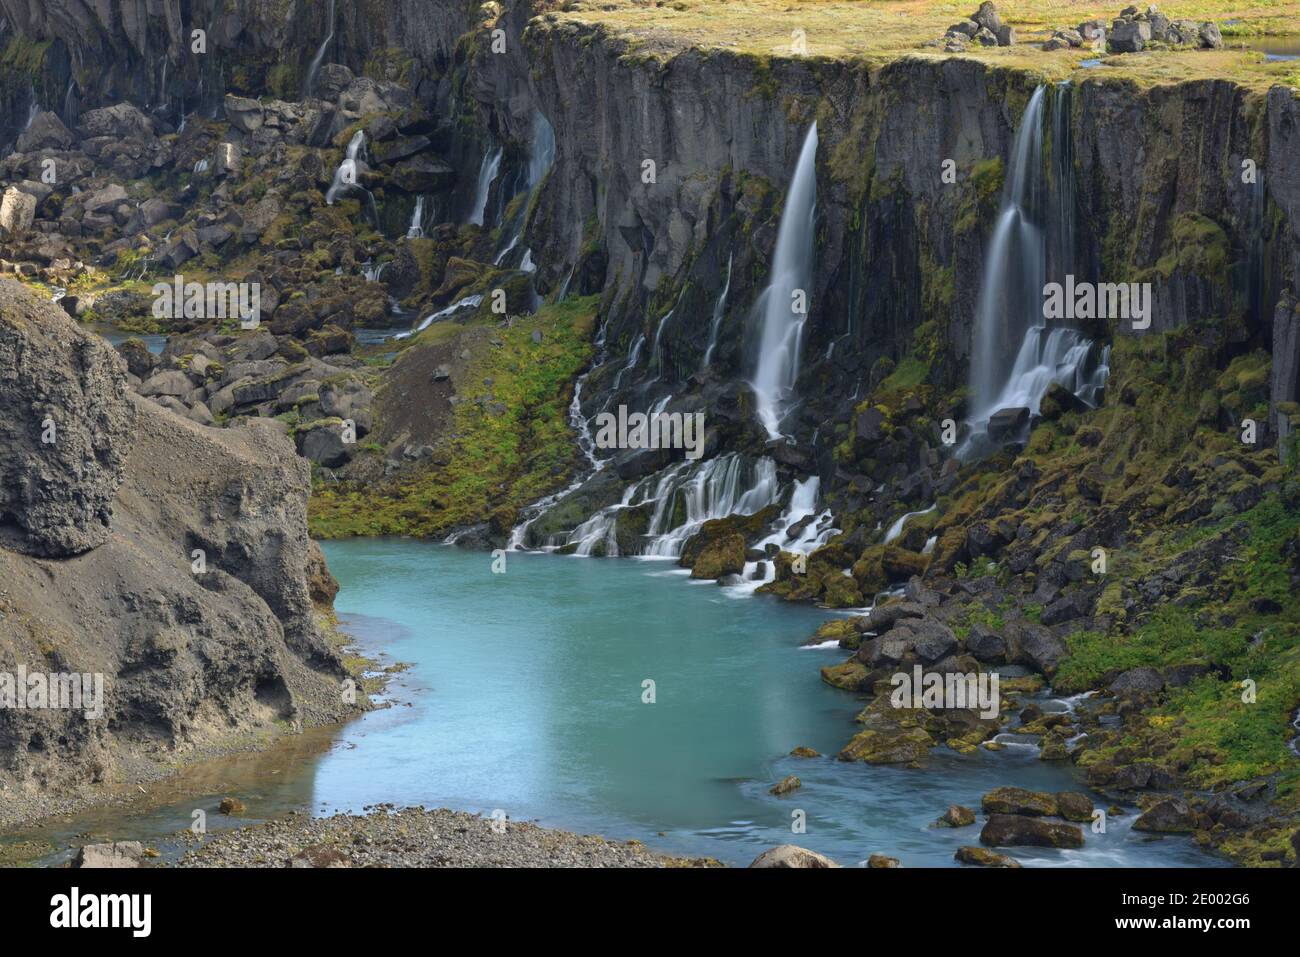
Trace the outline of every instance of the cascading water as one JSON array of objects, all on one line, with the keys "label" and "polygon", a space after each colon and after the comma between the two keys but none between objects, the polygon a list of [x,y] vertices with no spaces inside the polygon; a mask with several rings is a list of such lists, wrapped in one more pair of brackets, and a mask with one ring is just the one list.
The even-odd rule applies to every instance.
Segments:
[{"label": "cascading water", "polygon": [[1099,353],[1094,343],[1072,327],[1047,327],[1042,311],[1049,259],[1054,269],[1068,272],[1073,268],[1075,187],[1072,148],[1070,86],[1059,85],[1051,103],[1051,140],[1050,191],[1045,177],[1043,139],[1048,91],[1040,85],[1031,96],[1014,139],[1000,213],[988,247],[977,308],[971,360],[970,436],[957,451],[959,457],[968,458],[988,450],[987,429],[990,417],[999,410],[1025,408],[1037,415],[1042,397],[1052,383],[1060,383],[1089,405],[1096,404],[1109,369],[1109,350]]},{"label": "cascading water", "polygon": [[[803,329],[806,319],[806,303],[812,278],[814,246],[813,235],[816,198],[816,152],[818,144],[817,126],[814,122],[807,134],[791,181],[780,223],[769,284],[758,300],[761,316],[758,361],[752,385],[756,394],[758,416],[772,438],[779,437],[784,405],[792,392],[797,378]],[[803,309],[797,308],[796,299],[802,293]]]},{"label": "cascading water", "polygon": [[710,364],[717,345],[722,320],[724,316],[731,281],[733,256],[729,254],[726,276],[723,287],[713,310],[710,332],[710,338],[701,365],[701,369],[707,368]]},{"label": "cascading water", "polygon": [[1039,86],[1032,95],[1013,143],[1012,156],[1005,181],[1002,205],[986,257],[975,322],[975,336],[971,359],[972,409],[986,420],[1009,376],[1007,344],[1022,342],[1026,330],[1036,324],[1041,314],[1041,295],[1045,280],[1044,242],[1041,228],[1032,220],[1032,210],[1042,207],[1033,193],[1041,186],[1042,122],[1045,87]]},{"label": "cascading water", "polygon": [[637,553],[648,557],[677,558],[684,544],[706,521],[735,514],[751,514],[778,500],[780,491],[775,464],[771,459],[761,458],[751,463],[734,452],[700,463],[681,463],[634,483],[625,490],[620,503],[600,510],[568,534],[565,545],[574,546],[574,554],[581,556],[600,555],[614,557],[620,554],[617,538],[618,519],[627,510],[653,507],[643,537],[644,545]]},{"label": "cascading water", "polygon": [[423,223],[425,200],[424,195],[418,195],[410,223],[406,234],[406,238],[411,239],[417,239],[422,238],[424,234]]},{"label": "cascading water", "polygon": [[393,339],[404,339],[424,330],[435,322],[450,318],[460,312],[477,308],[482,303],[483,295],[479,294],[466,297],[426,317],[412,330],[394,335]]},{"label": "cascading water", "polygon": [[369,206],[373,219],[377,223],[379,218],[373,194],[359,182],[360,170],[359,164],[364,162],[365,136],[364,130],[357,130],[349,141],[345,156],[336,171],[325,198],[327,205],[333,205],[339,194],[348,189],[360,189],[368,198]]},{"label": "cascading water", "polygon": [[503,155],[503,150],[499,148],[494,152],[485,152],[480,168],[476,184],[474,203],[468,220],[470,224],[483,226],[491,188],[497,177]]},{"label": "cascading water", "polygon": [[25,133],[31,126],[36,118],[42,111],[34,86],[32,86],[29,95],[29,106],[28,115],[23,129]]},{"label": "cascading water", "polygon": [[303,96],[311,96],[314,91],[314,84],[317,73],[328,48],[335,36],[335,22],[336,0],[329,0],[328,13],[329,31],[310,62],[303,84]]},{"label": "cascading water", "polygon": [[641,349],[645,343],[646,337],[642,334],[637,337],[629,351],[628,357],[626,362],[616,375],[611,390],[611,399],[621,386],[622,380],[626,372],[636,367],[638,362]]},{"label": "cascading water", "polygon": [[901,536],[907,521],[912,518],[931,513],[937,508],[937,505],[932,505],[927,508],[922,510],[907,513],[903,515],[893,523],[887,531],[883,541],[884,544],[890,544]]}]

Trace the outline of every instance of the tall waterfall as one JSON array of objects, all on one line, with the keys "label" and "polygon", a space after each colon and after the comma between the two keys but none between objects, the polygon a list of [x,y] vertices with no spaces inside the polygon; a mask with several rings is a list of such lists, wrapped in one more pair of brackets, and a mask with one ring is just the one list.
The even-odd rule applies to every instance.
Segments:
[{"label": "tall waterfall", "polygon": [[[1035,415],[1048,386],[1058,382],[1088,404],[1096,404],[1109,371],[1109,350],[1102,350],[1073,327],[1048,327],[1043,314],[1043,295],[1050,265],[1054,273],[1071,274],[1074,267],[1074,216],[1075,194],[1069,84],[1060,84],[1050,102],[1050,123],[1044,120],[1049,100],[1047,87],[1039,86],[1031,96],[1014,139],[999,216],[987,250],[976,314],[971,359],[970,437],[957,451],[962,458],[987,450],[986,430],[990,416],[1001,409],[1026,408]],[[1044,126],[1050,126],[1050,164],[1044,157]]]},{"label": "tall waterfall", "polygon": [[1001,209],[986,255],[975,321],[975,336],[971,358],[971,400],[974,417],[988,418],[1007,378],[1014,355],[1007,346],[1022,342],[1026,330],[1040,321],[1042,296],[1046,273],[1043,231],[1033,217],[1042,206],[1035,194],[1042,184],[1042,122],[1045,87],[1039,86],[1031,97],[1014,140],[1010,164],[1007,170]]},{"label": "tall waterfall", "polygon": [[[761,330],[757,365],[752,384],[757,397],[759,418],[772,438],[779,437],[784,404],[792,392],[797,378],[803,328],[807,318],[806,305],[812,278],[816,192],[816,152],[818,144],[817,126],[814,122],[806,136],[786,198],[778,233],[769,283],[757,302],[761,311]],[[804,301],[802,311],[796,308],[795,298],[800,292]]]},{"label": "tall waterfall", "polygon": [[499,148],[494,152],[485,152],[476,183],[474,204],[469,217],[468,222],[475,225],[484,225],[486,209],[492,185],[498,174],[503,154],[503,150]]},{"label": "tall waterfall", "polygon": [[329,29],[327,35],[318,48],[310,63],[304,80],[302,93],[304,97],[312,95],[316,75],[328,48],[335,36],[335,22],[336,0],[329,0],[328,11],[328,17]]}]

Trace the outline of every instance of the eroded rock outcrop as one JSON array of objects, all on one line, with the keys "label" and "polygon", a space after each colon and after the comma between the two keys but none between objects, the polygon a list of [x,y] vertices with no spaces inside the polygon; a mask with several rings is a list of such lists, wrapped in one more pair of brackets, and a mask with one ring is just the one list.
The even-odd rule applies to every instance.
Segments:
[{"label": "eroded rock outcrop", "polygon": [[[0,282],[0,407],[4,409],[0,454],[7,536],[0,549],[0,672],[96,674],[102,681],[102,715],[62,708],[0,708],[0,777],[21,792],[131,777],[152,760],[219,743],[238,732],[335,721],[353,710],[339,689],[347,674],[315,623],[308,577],[310,565],[318,593],[328,592],[327,575],[305,532],[308,467],[273,420],[250,421],[230,429],[207,429],[128,392],[125,365],[101,339],[78,329],[65,312],[9,281]],[[42,418],[55,418],[55,441],[41,445]]]}]

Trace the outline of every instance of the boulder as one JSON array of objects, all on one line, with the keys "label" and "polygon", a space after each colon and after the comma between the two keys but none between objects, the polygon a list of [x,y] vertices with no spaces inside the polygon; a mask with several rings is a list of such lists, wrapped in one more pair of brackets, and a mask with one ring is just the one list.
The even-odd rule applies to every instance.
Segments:
[{"label": "boulder", "polygon": [[36,115],[23,133],[18,136],[16,143],[16,150],[21,153],[35,152],[45,150],[65,151],[70,149],[74,142],[74,137],[60,119],[57,114],[51,111],[43,111]]},{"label": "boulder", "polygon": [[152,121],[137,108],[129,103],[123,102],[111,106],[91,110],[81,114],[78,127],[82,135],[87,138],[108,137],[118,140],[128,140],[147,141],[154,139],[154,126]]},{"label": "boulder", "polygon": [[963,846],[958,848],[953,858],[962,863],[977,866],[1005,868],[1022,868],[1021,864],[1011,857],[976,846]]},{"label": "boulder", "polygon": [[889,869],[902,867],[899,859],[878,853],[870,855],[867,865],[869,869]]},{"label": "boulder", "polygon": [[1075,825],[1045,821],[1040,818],[1022,815],[994,814],[989,817],[980,833],[980,843],[991,846],[1034,846],[1069,849],[1082,847],[1084,843],[1083,831]]},{"label": "boulder", "polygon": [[1205,22],[1200,28],[1199,35],[1200,47],[1210,49],[1218,49],[1222,47],[1223,43],[1221,32],[1217,24],[1210,22]]},{"label": "boulder", "polygon": [[1151,32],[1149,22],[1124,19],[1115,19],[1112,24],[1112,28],[1107,41],[1107,49],[1113,53],[1124,53],[1141,52],[1144,48],[1145,44],[1151,40]]},{"label": "boulder", "polygon": [[143,381],[149,378],[157,367],[160,361],[158,357],[149,351],[143,340],[132,337],[119,344],[116,349],[126,362],[130,374]]},{"label": "boulder", "polygon": [[975,815],[972,809],[958,805],[950,805],[936,823],[940,826],[954,828],[972,825],[975,821]]},{"label": "boulder", "polygon": [[998,410],[990,416],[987,426],[987,433],[990,440],[997,442],[1011,441],[1019,438],[1027,426],[1031,415],[1029,408],[1025,407],[1013,407]]},{"label": "boulder", "polygon": [[982,810],[987,814],[1001,814],[1039,816],[1055,816],[1058,812],[1057,800],[1053,795],[1045,792],[1036,792],[1017,787],[999,787],[985,794],[982,799]]},{"label": "boulder", "polygon": [[769,793],[778,796],[782,796],[801,788],[801,780],[796,776],[792,775],[788,775],[775,785],[769,789]]},{"label": "boulder", "polygon": [[37,205],[36,201],[32,196],[15,186],[6,188],[0,200],[0,227],[12,236],[25,233],[33,226]]},{"label": "boulder", "polygon": [[967,650],[979,661],[984,663],[997,664],[1005,662],[1006,658],[1006,644],[1001,637],[985,625],[977,623],[971,626],[965,642]]},{"label": "boulder", "polygon": [[1068,821],[1079,822],[1091,822],[1094,811],[1093,802],[1086,795],[1079,792],[1060,792],[1055,795],[1056,803],[1060,816]]},{"label": "boulder", "polygon": [[72,863],[73,868],[97,868],[124,869],[141,867],[145,854],[144,846],[139,842],[129,841],[85,845],[79,849]]},{"label": "boulder", "polygon": [[981,27],[995,34],[1002,26],[1000,16],[994,3],[989,0],[984,0],[970,19]]},{"label": "boulder", "polygon": [[1179,797],[1170,796],[1159,801],[1139,816],[1133,825],[1134,830],[1159,833],[1190,833],[1196,829],[1196,816],[1186,801]]},{"label": "boulder", "polygon": [[690,578],[695,579],[718,579],[724,575],[743,571],[745,560],[745,542],[741,533],[735,532],[717,537],[706,544],[693,565]]},{"label": "boulder", "polygon": [[1164,687],[1165,682],[1159,671],[1150,667],[1137,667],[1124,672],[1114,679],[1109,686],[1109,690],[1117,695],[1146,694],[1158,694]]},{"label": "boulder", "polygon": [[790,844],[786,844],[769,849],[760,854],[749,866],[753,868],[808,868],[815,869],[838,868],[838,864],[821,854]]},{"label": "boulder", "polygon": [[355,451],[355,444],[344,443],[342,427],[337,420],[322,420],[297,433],[297,443],[300,454],[311,461],[330,468],[341,466],[351,460]]},{"label": "boulder", "polygon": [[224,102],[225,116],[233,127],[246,134],[254,132],[262,127],[264,118],[262,105],[256,100],[241,97],[231,94],[227,94]]}]

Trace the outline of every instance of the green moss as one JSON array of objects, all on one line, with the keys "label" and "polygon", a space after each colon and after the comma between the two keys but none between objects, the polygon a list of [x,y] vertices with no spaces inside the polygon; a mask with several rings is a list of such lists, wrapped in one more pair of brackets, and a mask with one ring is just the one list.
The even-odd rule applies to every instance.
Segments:
[{"label": "green moss", "polygon": [[[390,486],[375,489],[348,485],[317,485],[308,511],[312,535],[322,538],[384,534],[432,536],[453,527],[487,519],[501,532],[513,525],[519,509],[567,483],[575,466],[576,446],[566,413],[576,373],[590,360],[597,296],[546,305],[533,316],[518,317],[509,329],[493,329],[502,346],[483,351],[470,365],[449,437],[440,445],[437,463]],[[534,330],[543,332],[540,345],[532,340]]]}]

